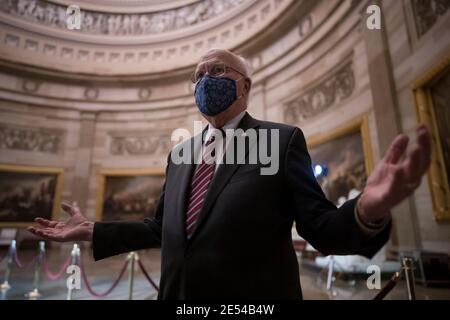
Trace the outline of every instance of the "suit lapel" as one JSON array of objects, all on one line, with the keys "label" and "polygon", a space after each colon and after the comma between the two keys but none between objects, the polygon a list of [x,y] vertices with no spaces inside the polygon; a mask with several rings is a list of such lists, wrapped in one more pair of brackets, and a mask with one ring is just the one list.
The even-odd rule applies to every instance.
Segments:
[{"label": "suit lapel", "polygon": [[[232,176],[239,167],[241,165],[234,162],[231,164],[226,164],[224,163],[220,165],[215,174],[210,186],[202,209],[199,214],[199,217],[196,223],[196,226],[191,237],[188,241],[188,246],[192,241],[194,237],[195,239],[197,233],[201,230],[202,226],[207,218],[217,198]],[[247,112],[237,127],[241,129],[245,132],[247,129],[254,128],[258,127],[258,121],[252,118]],[[253,146],[249,146],[249,147],[245,152],[244,159],[246,158],[249,151]]]}]

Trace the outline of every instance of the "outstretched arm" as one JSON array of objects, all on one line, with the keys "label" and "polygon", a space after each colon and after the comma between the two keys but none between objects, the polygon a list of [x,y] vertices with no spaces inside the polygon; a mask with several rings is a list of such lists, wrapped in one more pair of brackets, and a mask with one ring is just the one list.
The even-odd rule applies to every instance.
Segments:
[{"label": "outstretched arm", "polygon": [[[144,221],[96,222],[89,221],[80,211],[76,204],[71,205],[66,203],[61,204],[62,209],[70,215],[68,221],[52,221],[41,218],[36,218],[37,227],[27,227],[30,232],[47,240],[62,242],[81,241],[87,241],[92,242],[94,259],[98,260],[122,253],[142,249],[160,247],[161,243],[165,185],[164,184],[160,198],[155,211],[153,217],[144,219]],[[165,171],[167,175],[168,165]]]},{"label": "outstretched arm", "polygon": [[[289,195],[293,204],[292,213],[296,221],[297,232],[318,250],[325,254],[359,254],[370,258],[382,247],[389,238],[390,228],[390,222],[377,232],[369,233],[361,227],[361,221],[369,226],[389,216],[390,211],[393,207],[412,193],[419,184],[421,178],[429,165],[430,151],[430,136],[425,127],[421,126],[418,130],[418,144],[402,163],[398,162],[406,150],[407,139],[403,134],[396,138],[386,155],[371,174],[362,195],[356,199],[348,201],[338,209],[334,204],[327,200],[315,178],[311,166],[311,161],[303,134],[299,128],[295,130],[290,141],[286,157],[286,177],[289,187]],[[355,215],[355,206],[357,210]]]},{"label": "outstretched arm", "polygon": [[99,222],[95,222],[93,234],[93,251],[94,259],[98,260],[122,253],[143,249],[161,247],[162,228],[164,199],[164,195],[165,185],[155,211],[153,217],[144,219],[144,221]]},{"label": "outstretched arm", "polygon": [[95,260],[99,260],[107,257],[126,252],[147,248],[159,247],[161,243],[161,235],[163,211],[164,188],[155,212],[154,217],[145,219],[144,221],[120,222],[91,222],[81,213],[76,203],[72,204],[62,203],[61,208],[70,215],[67,221],[52,221],[41,218],[35,218],[39,226],[33,227],[27,227],[30,232],[47,240],[61,242],[71,242],[88,241],[93,243],[93,252]]},{"label": "outstretched arm", "polygon": [[[164,183],[158,203],[152,217],[146,218],[142,221],[101,222],[95,222],[93,229],[93,251],[94,259],[98,260],[122,253],[149,248],[156,248],[161,246],[163,217],[164,215],[164,209],[165,183]],[[166,178],[169,169],[170,153],[168,155],[166,170]]]}]

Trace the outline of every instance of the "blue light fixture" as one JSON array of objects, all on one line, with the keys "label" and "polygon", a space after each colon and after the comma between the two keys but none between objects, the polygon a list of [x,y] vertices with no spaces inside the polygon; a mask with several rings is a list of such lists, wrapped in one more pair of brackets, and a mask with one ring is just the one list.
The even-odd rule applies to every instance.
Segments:
[{"label": "blue light fixture", "polygon": [[324,165],[318,164],[314,164],[313,167],[314,176],[317,178],[322,176],[326,176],[328,172],[328,168]]}]

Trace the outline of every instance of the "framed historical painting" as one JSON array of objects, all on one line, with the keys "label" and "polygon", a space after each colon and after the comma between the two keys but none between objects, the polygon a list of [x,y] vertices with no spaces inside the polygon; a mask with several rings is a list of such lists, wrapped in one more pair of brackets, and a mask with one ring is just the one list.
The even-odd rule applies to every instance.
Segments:
[{"label": "framed historical painting", "polygon": [[416,105],[416,110],[419,122],[426,124],[430,130],[432,137],[432,155],[430,168],[428,174],[429,185],[432,197],[434,216],[437,221],[450,220],[450,90],[450,55],[414,83],[413,89]]},{"label": "framed historical painting", "polygon": [[362,192],[369,174],[373,169],[373,159],[371,149],[368,124],[368,118],[365,116],[354,120],[342,127],[327,133],[316,136],[308,140],[308,146],[315,176],[325,194],[328,199],[338,206],[342,205],[344,202],[355,197]]},{"label": "framed historical painting", "polygon": [[9,165],[0,165],[0,227],[25,227],[33,224],[36,217],[41,217],[52,220],[56,220],[59,215],[59,211],[63,173],[63,168],[55,168]]},{"label": "framed historical painting", "polygon": [[99,189],[97,203],[97,219],[103,221],[140,220],[153,215],[161,193],[165,178],[165,173],[164,168],[152,168],[148,169],[127,169],[123,170],[119,169],[101,170],[99,177]]}]

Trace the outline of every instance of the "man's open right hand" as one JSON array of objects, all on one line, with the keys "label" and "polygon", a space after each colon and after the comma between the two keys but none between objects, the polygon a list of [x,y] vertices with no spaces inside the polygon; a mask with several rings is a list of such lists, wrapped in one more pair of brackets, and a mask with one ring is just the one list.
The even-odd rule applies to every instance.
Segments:
[{"label": "man's open right hand", "polygon": [[81,241],[92,241],[93,228],[94,224],[93,222],[87,220],[75,203],[72,205],[62,202],[61,207],[63,211],[69,213],[69,219],[65,221],[53,221],[41,218],[36,218],[35,220],[39,225],[35,227],[31,226],[27,228],[30,232],[47,240],[60,242]]}]

